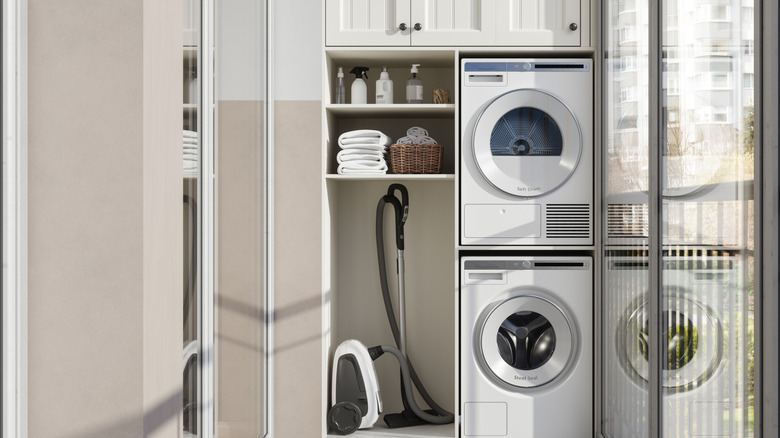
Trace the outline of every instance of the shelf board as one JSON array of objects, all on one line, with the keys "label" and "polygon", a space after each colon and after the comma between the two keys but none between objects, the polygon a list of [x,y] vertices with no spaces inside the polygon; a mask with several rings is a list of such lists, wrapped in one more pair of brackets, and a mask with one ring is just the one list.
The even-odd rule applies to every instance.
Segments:
[{"label": "shelf board", "polygon": [[453,174],[350,174],[346,175],[336,174],[329,174],[325,176],[327,180],[349,181],[390,180],[403,180],[410,181],[415,180],[454,181],[455,177]]},{"label": "shelf board", "polygon": [[[390,429],[384,424],[379,422],[371,429],[359,430],[351,434],[352,437],[359,438],[391,437],[398,438],[452,438],[456,436],[454,424],[438,425],[425,425],[403,428]],[[342,437],[344,435],[330,435],[329,433],[328,438]]]},{"label": "shelf board", "polygon": [[329,104],[324,107],[329,113],[340,116],[381,117],[405,118],[427,116],[454,116],[455,112],[455,104]]},{"label": "shelf board", "polygon": [[455,51],[451,49],[429,48],[417,47],[413,48],[385,47],[373,47],[369,48],[363,47],[327,47],[326,52],[329,59],[338,64],[358,65],[353,63],[357,60],[361,61],[359,65],[376,64],[391,67],[403,67],[408,68],[410,64],[420,62],[422,68],[453,68],[455,61]]}]

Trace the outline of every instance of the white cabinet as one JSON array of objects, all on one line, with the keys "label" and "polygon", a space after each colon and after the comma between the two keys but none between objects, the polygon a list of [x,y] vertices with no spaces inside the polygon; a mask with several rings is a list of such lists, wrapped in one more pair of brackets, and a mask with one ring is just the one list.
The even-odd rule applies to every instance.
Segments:
[{"label": "white cabinet", "polygon": [[326,46],[502,46],[569,47],[588,46],[590,0],[326,0]]},{"label": "white cabinet", "polygon": [[507,46],[534,46],[538,47],[557,46],[581,46],[584,29],[588,29],[587,20],[582,20],[583,14],[589,13],[589,2],[585,0],[497,0],[496,9],[496,45]]},{"label": "white cabinet", "polygon": [[495,0],[326,0],[326,46],[469,46],[490,45],[494,44]]}]

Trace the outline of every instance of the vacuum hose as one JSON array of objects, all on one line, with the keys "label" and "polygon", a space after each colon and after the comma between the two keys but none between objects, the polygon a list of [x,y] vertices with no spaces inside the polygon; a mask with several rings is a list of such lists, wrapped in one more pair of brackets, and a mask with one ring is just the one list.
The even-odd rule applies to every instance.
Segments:
[{"label": "vacuum hose", "polygon": [[[404,249],[404,224],[408,215],[408,192],[405,186],[398,184],[392,184],[388,189],[388,193],[381,198],[377,206],[376,217],[376,230],[377,252],[381,287],[386,312],[392,333],[397,346],[402,347],[402,338],[394,312],[389,290],[386,268],[383,225],[384,208],[387,203],[392,204],[395,210],[396,234],[396,243],[400,256]],[[402,380],[402,395],[404,406],[412,411],[421,419],[427,422],[437,424],[445,424],[454,422],[454,415],[438,405],[427,392],[416,373],[410,360],[396,348],[390,347],[381,347],[386,351],[395,355],[401,364]],[[439,416],[432,415],[423,411],[416,405],[412,389],[412,382],[424,400]],[[401,191],[401,202],[395,195],[396,190]]]}]

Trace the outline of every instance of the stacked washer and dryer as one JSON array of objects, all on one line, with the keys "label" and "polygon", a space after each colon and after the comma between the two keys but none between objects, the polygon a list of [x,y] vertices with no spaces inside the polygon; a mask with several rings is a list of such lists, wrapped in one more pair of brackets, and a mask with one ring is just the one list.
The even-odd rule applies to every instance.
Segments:
[{"label": "stacked washer and dryer", "polygon": [[461,247],[460,330],[460,389],[461,437],[482,437],[573,438],[591,436],[593,429],[593,257],[573,251],[540,252],[544,250],[593,245],[593,80],[591,59],[461,59],[460,243]]}]

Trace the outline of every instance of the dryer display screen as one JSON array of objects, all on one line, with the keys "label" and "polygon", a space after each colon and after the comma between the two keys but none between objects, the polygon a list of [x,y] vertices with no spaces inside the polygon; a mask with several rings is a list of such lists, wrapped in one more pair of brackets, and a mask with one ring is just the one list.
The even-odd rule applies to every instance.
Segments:
[{"label": "dryer display screen", "polygon": [[490,141],[490,148],[493,156],[561,156],[563,149],[563,140],[560,128],[548,114],[541,110],[531,107],[519,107],[504,114],[495,125],[492,131]]}]

